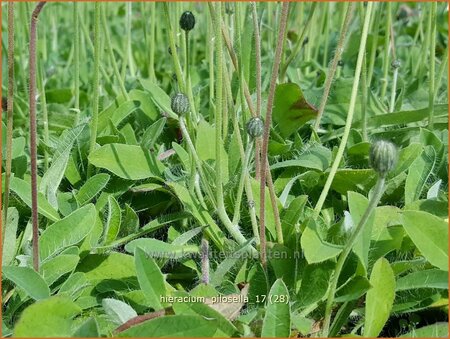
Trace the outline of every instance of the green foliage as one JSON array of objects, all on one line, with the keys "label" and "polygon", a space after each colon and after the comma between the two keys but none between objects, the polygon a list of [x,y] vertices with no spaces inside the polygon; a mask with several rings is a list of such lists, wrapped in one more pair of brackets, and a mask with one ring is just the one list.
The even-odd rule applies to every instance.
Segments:
[{"label": "green foliage", "polygon": [[[38,96],[37,195],[39,272],[32,270],[33,248],[29,113],[29,20],[34,3],[15,3],[14,90],[12,148],[7,151],[7,113],[2,117],[2,201],[10,200],[2,209],[2,278],[2,335],[11,337],[321,337],[327,300],[333,278],[337,280],[328,335],[334,337],[448,337],[448,144],[447,3],[437,3],[436,19],[430,21],[431,3],[374,3],[361,77],[355,77],[362,27],[368,6],[356,2],[342,51],[320,119],[318,113],[349,4],[337,2],[291,2],[280,64],[292,59],[273,84],[271,80],[282,3],[271,2],[214,4],[136,2],[99,4],[107,22],[99,33],[105,53],[100,53],[99,86],[94,86],[94,47],[99,45],[90,32],[96,23],[92,3],[48,3],[39,16],[38,31]],[[379,174],[371,168],[370,149],[377,139],[392,142],[398,150],[398,162],[386,176],[385,190],[337,275],[337,261],[370,203]],[[270,88],[275,94],[268,143],[268,178],[265,187],[265,244],[260,240],[260,150]],[[187,33],[179,25],[182,12],[192,12],[197,23]],[[435,55],[431,55],[429,33],[436,23]],[[7,46],[7,11],[3,11],[3,45]],[[218,54],[216,31],[223,30],[223,52]],[[401,62],[394,90],[393,56]],[[215,27],[214,17],[222,9],[224,23]],[[350,126],[346,122],[352,103],[356,106]],[[263,246],[267,251],[267,266],[259,259]],[[433,92],[430,79],[432,61],[435,65]],[[172,103],[171,98],[183,91],[182,101]],[[96,135],[92,115],[99,109]],[[4,72],[3,88],[7,94],[8,72]],[[6,158],[11,150],[10,179]],[[3,53],[3,69],[7,70],[7,53]],[[358,91],[352,96],[352,88],[359,79]],[[10,187],[9,199],[5,199],[7,181]],[[257,77],[261,72],[261,93]]]}]

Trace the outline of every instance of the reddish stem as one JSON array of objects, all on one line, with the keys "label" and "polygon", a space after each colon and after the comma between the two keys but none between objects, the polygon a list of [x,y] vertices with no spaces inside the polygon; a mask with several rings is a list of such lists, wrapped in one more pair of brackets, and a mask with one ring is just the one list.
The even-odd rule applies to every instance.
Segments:
[{"label": "reddish stem", "polygon": [[30,120],[30,146],[31,168],[32,222],[33,237],[32,241],[33,245],[33,266],[35,271],[39,272],[39,245],[38,241],[39,233],[38,215],[37,186],[37,135],[36,112],[36,57],[37,23],[38,17],[42,9],[46,2],[39,2],[33,12],[31,17],[29,51],[29,98]]}]

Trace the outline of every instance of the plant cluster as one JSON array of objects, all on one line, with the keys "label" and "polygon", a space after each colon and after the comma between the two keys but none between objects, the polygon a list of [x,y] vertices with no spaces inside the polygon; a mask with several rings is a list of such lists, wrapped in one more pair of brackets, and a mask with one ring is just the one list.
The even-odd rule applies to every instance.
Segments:
[{"label": "plant cluster", "polygon": [[148,2],[108,3],[8,2],[3,13],[3,92],[7,94],[2,124],[2,334],[6,337],[331,337],[343,336],[388,337],[448,337],[448,11],[446,3],[245,2],[227,3]]}]

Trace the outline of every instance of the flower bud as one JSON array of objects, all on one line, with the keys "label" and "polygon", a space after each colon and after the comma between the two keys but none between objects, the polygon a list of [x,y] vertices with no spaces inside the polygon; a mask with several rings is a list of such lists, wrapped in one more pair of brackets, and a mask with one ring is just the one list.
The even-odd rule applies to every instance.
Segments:
[{"label": "flower bud", "polygon": [[188,11],[186,11],[182,13],[179,23],[181,28],[182,29],[188,32],[189,31],[193,29],[195,25],[195,17],[192,12]]},{"label": "flower bud", "polygon": [[392,69],[397,69],[401,67],[401,61],[399,60],[396,60],[392,61],[391,65]]},{"label": "flower bud", "polygon": [[394,169],[397,161],[397,150],[396,146],[392,143],[388,141],[382,140],[378,140],[371,145],[369,158],[371,167],[376,171],[379,175],[384,176],[389,172]]},{"label": "flower bud", "polygon": [[264,129],[264,124],[262,119],[258,117],[252,117],[248,122],[246,128],[247,126],[247,132],[252,138],[256,138],[262,136]]},{"label": "flower bud", "polygon": [[183,115],[189,112],[190,108],[189,101],[186,95],[182,93],[177,93],[176,95],[172,97],[171,102],[171,108],[173,112],[179,115]]}]

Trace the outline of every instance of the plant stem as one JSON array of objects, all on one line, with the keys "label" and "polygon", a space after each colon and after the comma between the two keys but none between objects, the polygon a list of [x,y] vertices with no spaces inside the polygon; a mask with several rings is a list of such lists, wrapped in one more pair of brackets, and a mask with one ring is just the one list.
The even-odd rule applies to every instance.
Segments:
[{"label": "plant stem", "polygon": [[107,8],[103,7],[101,12],[102,19],[102,23],[103,31],[106,42],[107,49],[113,69],[115,77],[116,77],[119,84],[120,89],[125,100],[129,101],[129,96],[127,92],[116,61],[115,58],[108,27],[107,24],[106,13],[106,9]]},{"label": "plant stem", "polygon": [[318,217],[327,196],[337,170],[342,159],[349,135],[352,123],[355,107],[363,59],[364,59],[365,49],[373,3],[369,2],[367,6],[363,29],[361,37],[355,74],[347,117],[343,135],[334,161],[327,179],[317,203],[314,209],[313,217]]},{"label": "plant stem", "polygon": [[[99,93],[100,79],[99,75],[100,55],[100,43],[101,45],[100,36],[100,25],[101,3],[96,2],[94,6],[94,58],[93,99],[93,110],[92,114],[90,140],[89,155],[95,150],[97,134],[98,124],[99,98]],[[88,179],[92,173],[92,164],[89,163],[87,173]]]},{"label": "plant stem", "polygon": [[368,206],[360,220],[356,228],[339,256],[334,273],[333,274],[330,287],[328,291],[328,295],[325,314],[322,336],[327,338],[329,330],[331,318],[331,313],[335,294],[339,277],[345,262],[355,243],[370,216],[379,202],[384,192],[385,178],[384,176],[379,176],[373,192],[373,195],[369,202]]},{"label": "plant stem", "polygon": [[280,75],[280,80],[283,81],[289,65],[294,59],[297,55],[303,45],[304,38],[307,31],[311,23],[317,4],[316,2],[313,2],[311,6],[309,14],[300,36],[298,39],[293,51],[292,52],[288,57],[284,63],[281,68]]},{"label": "plant stem", "polygon": [[392,88],[391,91],[391,97],[389,109],[389,113],[392,113],[394,110],[396,94],[397,83],[398,75],[398,68],[394,68]]},{"label": "plant stem", "polygon": [[265,121],[262,147],[261,154],[260,188],[260,240],[261,242],[260,251],[261,265],[265,268],[267,264],[266,251],[265,219],[265,198],[266,176],[266,172],[268,165],[268,146],[272,116],[273,103],[274,99],[276,84],[278,76],[283,47],[289,9],[289,2],[283,2],[282,7],[282,12],[279,25],[278,36],[274,62],[272,69],[272,74],[270,83],[269,94],[267,100],[267,107]]},{"label": "plant stem", "polygon": [[383,102],[384,100],[387,90],[388,78],[389,65],[390,43],[390,30],[392,18],[391,10],[392,6],[391,2],[386,2],[386,9],[387,15],[385,29],[384,53],[383,62],[383,75],[381,91],[380,97]]},{"label": "plant stem", "polygon": [[[261,116],[262,90],[261,79],[261,39],[258,20],[257,13],[256,2],[252,2],[252,13],[254,30],[255,38],[255,47],[256,81],[256,94],[257,98],[256,109],[256,116],[259,117]],[[255,140],[255,172],[259,174],[260,173],[261,153],[261,145],[260,138]]]},{"label": "plant stem", "polygon": [[209,284],[210,271],[209,254],[209,244],[207,239],[203,238],[201,242],[201,263],[202,275],[201,279],[202,283],[207,284]]},{"label": "plant stem", "polygon": [[379,7],[383,5],[380,3],[375,3],[374,6],[374,10],[378,8],[378,10],[375,15],[375,17],[372,28],[372,31],[374,31],[374,37],[372,41],[371,51],[368,70],[367,75],[367,85],[369,89],[371,86],[374,68],[375,61],[376,57],[376,53],[378,41],[379,31],[379,24],[382,12],[382,9]]},{"label": "plant stem", "polygon": [[37,182],[37,134],[36,111],[36,54],[37,32],[37,25],[38,17],[42,9],[46,2],[39,2],[36,6],[31,17],[30,31],[29,54],[29,96],[30,118],[30,147],[31,169],[31,178],[32,222],[32,230],[33,236],[32,240],[33,248],[33,267],[36,272],[39,272],[39,232],[38,209],[38,202],[37,197],[38,193]]},{"label": "plant stem", "polygon": [[155,64],[155,45],[156,23],[156,3],[154,2],[150,2],[150,9],[151,15],[150,20],[150,45],[149,66],[149,77],[152,82],[156,82],[155,67],[154,62]]},{"label": "plant stem", "polygon": [[173,62],[174,65],[180,92],[186,93],[185,92],[185,85],[184,78],[183,78],[181,66],[176,48],[175,38],[173,32],[170,20],[170,16],[169,12],[168,3],[164,1],[164,8],[167,25],[168,30],[169,40]]},{"label": "plant stem", "polygon": [[[48,146],[49,140],[48,117],[47,105],[46,101],[45,92],[45,87],[43,77],[43,67],[42,63],[40,63],[37,70],[37,85],[39,93],[38,97],[40,98],[41,106],[42,110],[43,134],[44,143]],[[44,150],[44,170],[46,171],[48,168],[49,159],[48,158],[48,154],[46,150]]]},{"label": "plant stem", "polygon": [[330,90],[337,66],[343,52],[345,40],[349,26],[351,21],[354,8],[355,4],[350,3],[347,9],[343,26],[342,26],[340,35],[335,53],[329,69],[325,83],[324,90],[320,103],[316,120],[313,128],[316,134],[320,126],[320,123],[329,95]]},{"label": "plant stem", "polygon": [[5,230],[7,226],[7,216],[9,203],[10,181],[12,166],[12,147],[13,125],[13,114],[14,92],[14,2],[8,2],[8,49],[7,53],[8,71],[8,83],[7,106],[7,136],[6,141],[5,188],[3,210],[2,235],[2,246],[4,243]]},{"label": "plant stem", "polygon": [[240,218],[240,213],[242,197],[244,189],[245,177],[249,175],[249,169],[248,167],[252,151],[252,143],[248,142],[244,160],[242,165],[242,169],[237,192],[234,212],[232,220],[233,224],[237,224]]},{"label": "plant stem", "polygon": [[429,112],[428,127],[431,131],[433,129],[434,121],[434,108],[435,86],[435,60],[436,38],[436,14],[437,4],[434,0],[431,4],[431,16],[430,14],[431,27],[429,27],[430,31],[430,47],[429,56],[430,60],[429,79]]},{"label": "plant stem", "polygon": [[271,202],[272,207],[274,216],[275,226],[277,237],[277,241],[280,245],[284,243],[282,228],[281,223],[275,191],[274,188],[272,177],[269,166],[268,162],[266,162],[267,169],[266,174],[267,172],[267,185],[269,189],[269,195]]},{"label": "plant stem", "polygon": [[73,3],[73,16],[75,32],[74,41],[74,96],[75,98],[74,107],[76,111],[75,126],[78,125],[80,117],[80,57],[80,28],[78,12],[78,4],[75,0]]},{"label": "plant stem", "polygon": [[136,76],[135,67],[133,59],[132,48],[132,40],[131,36],[132,24],[132,2],[127,2],[127,7],[126,16],[127,22],[126,26],[127,30],[127,55],[128,61],[127,63],[131,74],[131,78]]}]

